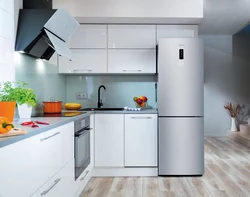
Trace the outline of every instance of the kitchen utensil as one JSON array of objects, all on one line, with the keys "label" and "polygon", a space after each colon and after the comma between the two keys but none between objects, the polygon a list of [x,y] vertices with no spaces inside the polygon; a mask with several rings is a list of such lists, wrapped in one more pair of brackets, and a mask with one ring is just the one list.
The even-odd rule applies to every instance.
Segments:
[{"label": "kitchen utensil", "polygon": [[50,100],[52,101],[43,101],[43,112],[46,113],[61,113],[62,111],[62,101],[55,101],[53,97]]},{"label": "kitchen utensil", "polygon": [[8,132],[9,133],[0,134],[0,138],[4,137],[8,137],[20,135],[26,134],[26,131],[18,128],[13,128],[13,129]]}]

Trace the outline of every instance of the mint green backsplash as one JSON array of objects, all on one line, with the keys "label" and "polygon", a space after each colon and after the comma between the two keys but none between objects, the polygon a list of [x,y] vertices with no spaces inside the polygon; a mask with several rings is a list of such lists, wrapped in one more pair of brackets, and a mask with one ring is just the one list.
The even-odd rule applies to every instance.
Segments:
[{"label": "mint green backsplash", "polygon": [[33,89],[39,102],[32,112],[34,114],[42,111],[42,107],[41,105],[42,101],[49,101],[52,96],[56,100],[60,100],[65,102],[65,75],[59,75],[58,72],[57,66],[45,61],[35,59],[26,55],[18,53],[15,53],[15,62],[16,80],[21,80],[27,82],[29,87]]},{"label": "mint green backsplash", "polygon": [[[156,107],[155,96],[155,76],[121,76],[112,75],[108,76],[66,76],[66,102],[76,102],[81,103],[83,108],[93,107],[97,107],[98,95],[98,89],[100,85],[104,85],[106,87],[106,91],[103,89],[101,89],[101,97],[104,103],[103,107],[126,107],[124,106],[132,107],[136,107],[133,101],[133,97],[137,96],[146,96],[148,99],[148,107],[154,108]],[[88,93],[88,99],[76,99],[76,93],[83,92]]]}]

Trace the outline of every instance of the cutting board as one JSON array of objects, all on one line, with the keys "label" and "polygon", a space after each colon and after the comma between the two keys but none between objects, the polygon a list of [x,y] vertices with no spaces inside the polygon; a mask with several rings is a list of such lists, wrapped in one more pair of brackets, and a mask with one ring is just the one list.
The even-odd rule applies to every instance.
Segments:
[{"label": "cutting board", "polygon": [[26,131],[18,128],[15,128],[13,129],[7,133],[4,134],[0,134],[0,138],[5,137],[9,137],[13,136],[22,135],[26,133]]}]

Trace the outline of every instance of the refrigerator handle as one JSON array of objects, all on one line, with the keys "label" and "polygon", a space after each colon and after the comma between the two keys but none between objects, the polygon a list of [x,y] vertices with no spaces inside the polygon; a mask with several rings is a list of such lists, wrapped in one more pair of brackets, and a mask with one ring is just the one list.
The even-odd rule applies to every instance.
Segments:
[{"label": "refrigerator handle", "polygon": [[157,96],[157,83],[155,83],[155,98],[156,104],[158,99]]}]

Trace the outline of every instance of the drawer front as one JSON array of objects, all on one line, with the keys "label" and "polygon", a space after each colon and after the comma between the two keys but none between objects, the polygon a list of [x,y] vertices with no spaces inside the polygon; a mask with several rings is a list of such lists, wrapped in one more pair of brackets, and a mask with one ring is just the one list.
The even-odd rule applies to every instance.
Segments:
[{"label": "drawer front", "polygon": [[70,162],[61,170],[55,175],[47,182],[36,192],[31,196],[33,197],[60,197],[69,197],[73,196],[75,191],[74,184],[74,160],[73,160]]},{"label": "drawer front", "polygon": [[44,180],[44,182],[45,182],[58,172],[63,166],[62,159],[62,153],[63,155],[62,148],[62,132],[60,128],[56,128],[44,133],[43,133],[39,140],[40,140],[39,149],[40,159],[39,166],[38,171],[39,169],[39,176],[36,177]]}]

